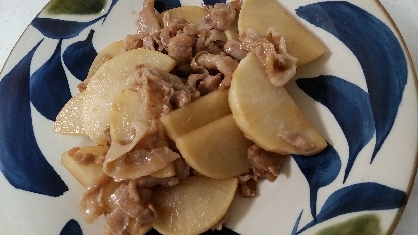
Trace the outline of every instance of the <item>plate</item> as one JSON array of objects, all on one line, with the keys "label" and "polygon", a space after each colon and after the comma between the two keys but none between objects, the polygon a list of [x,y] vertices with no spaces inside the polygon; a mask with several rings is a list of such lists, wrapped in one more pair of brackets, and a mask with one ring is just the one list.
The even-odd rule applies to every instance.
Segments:
[{"label": "plate", "polygon": [[[349,234],[391,234],[409,195],[416,171],[417,141],[417,94],[416,79],[405,45],[388,15],[378,2],[354,0],[347,1],[281,0],[280,3],[327,46],[328,52],[319,59],[299,69],[296,80],[286,87],[303,112],[329,143],[327,149],[316,156],[305,158],[294,156],[286,161],[277,180],[273,183],[261,181],[258,197],[254,199],[236,198],[230,210],[228,222],[222,234],[342,234],[342,228]],[[78,199],[83,189],[60,164],[60,155],[71,147],[85,144],[87,140],[52,133],[53,122],[57,113],[69,98],[77,93],[76,85],[83,79],[94,56],[107,45],[135,31],[135,22],[143,1],[129,0],[107,0],[100,8],[83,7],[73,10],[88,13],[83,15],[52,13],[46,7],[32,22],[16,45],[0,75],[0,170],[0,186],[2,190],[0,197],[0,234],[95,234],[102,230],[103,219],[91,225],[84,223],[78,208]],[[157,1],[158,10],[179,6],[179,1]],[[201,4],[194,1],[181,1],[182,5]],[[208,5],[215,1],[203,1]]]}]

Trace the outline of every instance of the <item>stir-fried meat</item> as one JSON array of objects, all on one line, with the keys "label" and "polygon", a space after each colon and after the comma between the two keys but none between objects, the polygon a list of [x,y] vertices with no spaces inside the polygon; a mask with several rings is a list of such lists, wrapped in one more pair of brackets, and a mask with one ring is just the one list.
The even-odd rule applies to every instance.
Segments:
[{"label": "stir-fried meat", "polygon": [[144,123],[138,127],[140,130],[138,134],[134,136],[134,141],[126,145],[120,144],[114,141],[113,142],[106,156],[103,166],[104,171],[109,175],[118,180],[122,180],[138,178],[149,174],[157,170],[164,168],[169,163],[180,157],[178,153],[173,152],[168,146],[167,138],[163,127],[159,119],[153,119],[150,124]]},{"label": "stir-fried meat", "polygon": [[139,218],[144,221],[142,223],[147,223],[152,222],[153,218],[149,218],[149,215],[154,213],[150,212],[151,197],[152,193],[151,190],[138,187],[137,180],[132,180],[127,184],[121,184],[110,197],[111,201],[119,208],[131,218]]},{"label": "stir-fried meat", "polygon": [[[152,223],[156,216],[151,202],[152,190],[157,187],[172,187],[191,175],[197,175],[178,153],[173,142],[169,140],[159,118],[174,109],[184,107],[199,97],[215,90],[226,90],[230,86],[233,73],[241,60],[250,52],[254,53],[261,62],[273,84],[279,86],[286,84],[296,71],[296,59],[287,53],[284,39],[272,29],[268,30],[265,37],[253,29],[249,29],[241,35],[241,41],[228,41],[224,30],[230,27],[240,10],[240,0],[235,0],[227,4],[218,3],[213,6],[204,6],[206,15],[200,24],[189,24],[185,19],[166,13],[163,17],[163,25],[159,24],[154,8],[154,0],[145,0],[137,22],[137,33],[125,37],[125,50],[143,48],[159,51],[167,54],[176,61],[176,66],[171,73],[155,68],[140,65],[126,81],[128,89],[140,94],[144,116],[144,120],[131,120],[130,125],[131,135],[123,140],[111,140],[109,127],[105,130],[110,147],[105,157],[91,154],[79,154],[77,147],[69,151],[70,156],[81,164],[103,162],[103,172],[93,185],[86,189],[80,200],[80,207],[87,222],[92,222],[104,213],[106,221],[105,234],[135,234],[141,227]],[[244,197],[254,197],[257,193],[257,178],[266,178],[271,181],[275,181],[284,156],[266,151],[255,145],[248,149],[247,153],[252,166],[248,173],[239,177],[238,193]],[[295,132],[283,132],[279,136],[299,150],[310,150],[313,146]],[[159,178],[151,176],[153,172],[164,168],[170,164],[174,164],[176,175],[171,177]],[[103,194],[112,187],[117,188],[110,196],[110,200],[104,201]],[[213,229],[220,229],[225,221],[225,217]],[[82,91],[87,85],[88,79],[78,87]],[[115,186],[107,187],[112,180],[118,182]],[[110,202],[110,208],[104,208]]]},{"label": "stir-fried meat", "polygon": [[133,179],[148,175],[154,172],[167,166],[171,162],[172,162],[180,157],[178,153],[173,152],[172,150],[165,146],[164,147],[160,147],[149,150],[141,149],[136,149],[121,156],[113,161],[109,162],[105,162],[104,169],[107,171],[105,172],[118,180]]},{"label": "stir-fried meat", "polygon": [[244,175],[238,176],[238,186],[237,191],[240,196],[249,198],[251,197],[255,197],[257,194],[257,183],[258,177],[255,175],[254,174],[252,170],[249,171],[249,172]]},{"label": "stir-fried meat", "polygon": [[165,132],[164,126],[163,125],[159,119],[153,119],[151,123],[149,130],[149,132],[141,138],[141,139],[136,145],[134,149],[140,149],[138,148],[149,150],[156,148],[163,147],[168,145],[168,138]]},{"label": "stir-fried meat", "polygon": [[117,235],[121,234],[125,231],[128,226],[130,221],[130,217],[119,208],[117,206],[116,208],[106,215],[106,223],[105,227],[107,231],[106,232],[107,234],[112,235]]},{"label": "stir-fried meat", "polygon": [[111,213],[106,216],[106,220],[107,228],[109,234],[122,234],[128,227],[130,223],[135,223],[135,226],[139,226],[147,224],[155,220],[155,215],[154,210],[151,204],[151,198],[152,192],[150,189],[146,189],[138,187],[137,180],[131,180],[128,184],[122,183],[115,191],[110,198],[116,207],[112,211]]},{"label": "stir-fried meat", "polygon": [[[176,59],[176,58],[189,58],[185,56],[178,56],[186,52],[191,57],[192,49],[195,43],[195,36],[197,33],[197,27],[189,24],[188,25],[187,21],[182,18],[172,15],[166,12],[163,17],[163,27],[160,31],[159,37],[162,44],[164,48],[168,53],[169,57],[170,56],[178,62],[182,62],[186,61]],[[180,46],[184,52],[180,54],[177,52],[173,53],[175,50],[174,46]],[[183,34],[183,36],[178,37],[176,36]]]},{"label": "stir-fried meat", "polygon": [[144,48],[152,50],[160,51],[164,51],[164,45],[160,37],[160,33],[161,27],[155,13],[154,4],[154,0],[144,0],[143,7],[139,15],[137,22],[137,34],[133,35],[128,35],[125,39],[125,51],[138,48]]},{"label": "stir-fried meat", "polygon": [[227,42],[227,38],[224,32],[217,29],[210,29],[202,28],[204,29],[200,29],[197,35],[196,43],[195,48],[195,53],[198,53],[202,51],[206,51],[212,54],[217,54],[223,51],[223,45]]},{"label": "stir-fried meat", "polygon": [[88,223],[92,223],[100,216],[105,212],[105,210],[102,197],[104,188],[112,181],[112,178],[101,172],[97,178],[95,184],[90,186],[86,189],[84,191],[80,199],[79,205],[81,212],[82,210],[84,220]]},{"label": "stir-fried meat", "polygon": [[[190,102],[186,99],[191,97],[191,91],[182,83],[181,79],[176,76],[162,70],[155,68],[146,68],[140,66],[127,81],[127,85],[129,89],[140,93],[143,98],[143,103],[144,113],[150,121],[148,122],[139,120],[131,122],[132,130],[132,138],[123,142],[113,140],[104,164],[104,169],[106,173],[119,180],[131,179],[141,177],[163,168],[169,163],[180,157],[179,155],[167,147],[168,144],[166,135],[163,127],[159,120],[160,116],[170,111],[173,105],[171,102],[176,102],[174,106],[183,106]],[[184,93],[182,99],[172,98],[181,93],[180,91]]]},{"label": "stir-fried meat", "polygon": [[173,161],[176,172],[176,177],[179,179],[184,179],[190,176],[191,167],[187,164],[183,158],[179,158],[174,161]]},{"label": "stir-fried meat", "polygon": [[81,148],[75,147],[68,151],[68,155],[78,164],[87,165],[97,163],[102,163],[104,159],[104,156],[98,156],[91,153],[84,153],[77,151]]},{"label": "stir-fried meat", "polygon": [[154,2],[154,0],[144,0],[143,8],[139,14],[139,16],[137,22],[137,28],[138,34],[144,34],[150,35],[156,33],[160,30],[160,27],[159,22],[155,13]]},{"label": "stir-fried meat", "polygon": [[[178,52],[173,54],[177,56],[172,56],[174,47],[178,45],[182,47],[187,47],[187,51],[186,48],[181,49],[184,50],[188,56],[181,56],[188,58],[188,62],[192,56],[192,51],[195,46],[198,30],[196,25],[187,23],[187,21],[177,16],[173,16],[169,13],[165,13],[163,17],[163,27],[160,32],[160,39],[165,49],[172,58],[179,62],[184,62],[187,60],[181,61],[183,60],[177,60],[178,56]],[[181,38],[173,39],[179,35],[183,35],[179,37]],[[188,51],[190,47],[190,52]]]},{"label": "stir-fried meat", "polygon": [[190,61],[192,57],[192,51],[193,41],[191,37],[185,34],[180,33],[170,39],[168,45],[167,51],[169,56],[175,60],[178,64],[182,64],[186,63]]},{"label": "stir-fried meat", "polygon": [[249,198],[251,197],[255,197],[257,194],[257,181],[251,178],[244,182],[238,185],[238,189],[237,189],[240,196]]},{"label": "stir-fried meat", "polygon": [[143,37],[142,40],[142,44],[143,42],[142,48],[151,50],[160,51],[160,52],[163,51],[164,47],[159,36],[159,35],[158,31],[157,33],[150,34]]},{"label": "stir-fried meat", "polygon": [[137,179],[137,186],[141,188],[152,188],[158,186],[171,187],[178,184],[179,183],[179,179],[176,177],[157,178],[152,176],[145,176]]},{"label": "stir-fried meat", "polygon": [[209,29],[213,28],[224,31],[225,30],[229,28],[231,24],[234,20],[236,15],[236,8],[235,4],[231,3],[227,4],[221,3],[217,3],[213,6],[203,6],[203,7],[205,11],[205,17],[204,19],[199,26],[199,28],[205,28]]},{"label": "stir-fried meat", "polygon": [[272,182],[276,179],[279,174],[280,167],[284,159],[287,155],[282,155],[275,153],[269,152],[265,150],[254,144],[247,151],[248,158],[251,163],[251,170],[246,174],[238,177],[238,188],[237,190],[240,196],[245,197],[255,197],[257,194],[257,183],[258,179],[262,178],[266,178]]},{"label": "stir-fried meat", "polygon": [[287,52],[284,38],[277,34],[274,28],[269,28],[266,33],[266,37],[262,37],[260,33],[256,30],[251,28],[243,32],[241,36],[242,48],[255,54],[263,66],[272,84],[276,86],[283,86],[296,74],[296,65],[297,59],[289,54]]},{"label": "stir-fried meat", "polygon": [[241,60],[246,57],[246,56],[248,53],[248,51],[242,48],[240,41],[230,40],[226,42],[224,46],[224,51],[230,56],[240,61]]},{"label": "stir-fried meat", "polygon": [[175,36],[178,32],[183,30],[186,25],[187,27],[188,23],[185,19],[184,19],[174,15],[172,15],[167,12],[163,14],[163,28],[166,28],[168,31],[170,36]]},{"label": "stir-fried meat", "polygon": [[104,163],[104,171],[109,174],[108,170],[109,164],[122,156],[133,149],[140,140],[144,138],[144,137],[153,133],[152,128],[154,122],[149,122],[145,121],[135,120],[130,123],[131,136],[129,139],[119,140],[112,140],[112,144],[110,146],[109,150],[106,155]]},{"label": "stir-fried meat", "polygon": [[90,78],[86,78],[85,80],[77,85],[77,89],[81,92],[85,91],[86,90],[89,79]]},{"label": "stir-fried meat", "polygon": [[135,35],[130,34],[126,36],[124,42],[124,50],[127,51],[134,49],[141,48],[143,47],[143,42],[142,38],[145,36],[142,34],[133,34]]},{"label": "stir-fried meat", "polygon": [[184,91],[186,90],[181,90],[179,91],[175,91],[170,101],[171,101],[171,103],[176,105],[179,109],[180,108],[184,107],[192,101],[192,94],[189,92]]},{"label": "stir-fried meat", "polygon": [[226,4],[218,3],[214,5],[212,9],[211,10],[209,6],[209,13],[211,20],[212,27],[213,27],[220,30],[224,30],[228,29],[233,21],[234,21],[236,14],[235,6],[231,4]]},{"label": "stir-fried meat", "polygon": [[208,75],[202,79],[198,86],[198,89],[201,95],[204,95],[209,93],[219,88],[220,85],[223,80],[222,79],[222,74],[220,73],[217,74],[212,76],[213,75]]},{"label": "stir-fried meat", "polygon": [[195,38],[198,34],[198,29],[197,25],[193,24],[188,24],[183,28],[182,32],[187,35],[190,36],[191,36],[196,40]]},{"label": "stir-fried meat", "polygon": [[262,178],[266,178],[272,182],[277,178],[279,170],[284,159],[287,155],[282,155],[264,150],[257,145],[252,145],[247,151],[248,157],[251,163],[252,170],[256,176]]},{"label": "stir-fried meat", "polygon": [[193,87],[197,89],[199,95],[204,95],[212,91],[216,90],[220,86],[222,79],[222,74],[220,73],[215,74],[217,75],[209,75],[207,71],[202,74],[191,74],[188,79],[187,84],[188,86]]},{"label": "stir-fried meat", "polygon": [[294,131],[285,131],[281,133],[280,132],[279,136],[292,146],[299,152],[306,152],[315,148],[316,146],[314,143],[310,142],[302,137],[300,134]]},{"label": "stir-fried meat", "polygon": [[158,32],[156,33],[150,34],[144,33],[140,33],[126,36],[124,42],[124,50],[126,51],[134,49],[141,48],[158,51],[160,51],[160,52],[164,50],[164,46],[162,42]]},{"label": "stir-fried meat", "polygon": [[172,86],[168,81],[164,80],[163,72],[155,68],[146,68],[142,67],[137,69],[133,74],[127,81],[128,88],[134,91],[140,92],[143,98],[144,96],[144,106],[149,119],[154,119],[159,118],[159,116],[172,110],[170,101],[171,97],[174,93],[174,90]]},{"label": "stir-fried meat", "polygon": [[192,62],[192,69],[195,65],[196,68],[203,68],[208,70],[212,70],[215,69],[220,72],[226,77],[231,77],[233,73],[238,65],[238,61],[235,60],[228,56],[224,54],[216,54],[218,55],[211,54],[204,52],[202,52],[197,54],[194,58]]},{"label": "stir-fried meat", "polygon": [[[176,89],[174,93],[168,95],[175,98],[170,99],[175,102],[174,108],[183,107],[201,95],[206,94],[216,89],[225,90],[230,87],[231,77],[233,72],[237,66],[238,62],[224,52],[224,47],[227,40],[224,30],[227,29],[235,18],[236,14],[240,7],[239,1],[234,1],[228,4],[218,3],[213,6],[204,6],[206,16],[199,25],[189,24],[186,20],[168,13],[164,13],[162,27],[154,25],[156,19],[155,12],[150,10],[154,3],[152,0],[147,0],[141,13],[138,22],[138,35],[129,35],[125,40],[125,50],[141,47],[165,52],[177,62],[176,71],[189,77],[187,84],[188,89]],[[225,50],[235,58],[242,59],[246,51],[233,45],[228,45]],[[172,109],[166,102],[163,107],[156,106],[156,114],[163,108],[163,115]],[[152,22],[150,29],[143,29],[143,22]],[[156,97],[152,100],[161,100],[167,101],[166,94],[163,96]],[[221,72],[223,77],[217,73],[208,72],[207,70]],[[150,106],[156,105],[150,99]],[[195,80],[192,87],[190,80]],[[188,63],[192,57],[194,58],[190,64]],[[197,77],[192,73],[198,73]]]},{"label": "stir-fried meat", "polygon": [[[183,81],[178,77],[165,71],[155,68],[146,68],[140,67],[127,81],[127,85],[131,90],[135,90],[142,93],[146,98],[147,113],[149,113],[151,119],[153,118],[157,118],[161,115],[168,113],[172,107],[183,107],[189,103],[194,96],[194,90],[183,84]],[[177,96],[183,93],[181,98]]]},{"label": "stir-fried meat", "polygon": [[232,75],[238,65],[238,61],[235,60],[228,56],[224,54],[211,54],[204,52],[199,52],[194,58],[191,63],[192,68],[199,72],[204,71],[203,74],[209,74],[209,70],[216,70],[223,74],[224,78],[222,82],[226,81],[222,88],[225,89],[229,87]]},{"label": "stir-fried meat", "polygon": [[[216,84],[218,84],[218,90],[224,90],[228,89],[231,83],[232,75],[238,65],[238,61],[222,53],[220,54],[212,54],[205,52],[199,52],[194,58],[191,63],[191,68],[200,73],[204,75],[200,78],[203,82],[202,86],[198,86],[199,91],[203,94],[205,94],[216,89]],[[219,74],[211,77],[209,71],[215,70],[223,74],[223,78],[220,82]]]}]

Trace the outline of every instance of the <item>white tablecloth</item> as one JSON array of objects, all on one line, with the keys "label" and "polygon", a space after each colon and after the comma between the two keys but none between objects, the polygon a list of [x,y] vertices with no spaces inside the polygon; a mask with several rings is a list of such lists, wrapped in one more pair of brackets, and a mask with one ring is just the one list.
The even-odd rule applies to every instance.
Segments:
[{"label": "white tablecloth", "polygon": [[[49,0],[0,0],[0,72],[15,43],[31,21]],[[418,66],[418,22],[417,18],[418,12],[418,0],[381,0],[381,1],[397,25],[406,43],[412,58],[413,63]],[[418,180],[417,180],[410,196],[408,203],[399,223],[393,235],[418,235]]]}]

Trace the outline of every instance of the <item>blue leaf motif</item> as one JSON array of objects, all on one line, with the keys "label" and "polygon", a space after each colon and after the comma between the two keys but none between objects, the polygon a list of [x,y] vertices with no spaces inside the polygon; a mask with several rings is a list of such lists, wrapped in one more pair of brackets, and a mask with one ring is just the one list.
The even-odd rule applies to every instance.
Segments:
[{"label": "blue leaf motif", "polygon": [[89,68],[97,54],[96,50],[94,49],[92,41],[94,33],[94,30],[91,30],[87,38],[83,41],[77,42],[67,47],[63,54],[63,61],[66,66],[73,75],[79,80],[84,81],[88,74]]},{"label": "blue leaf motif", "polygon": [[13,69],[0,80],[0,94],[2,94],[0,101],[0,132],[0,170],[11,185],[18,189],[49,196],[58,197],[68,190],[68,188],[57,173],[47,161],[43,155],[37,144],[33,130],[30,103],[30,90],[29,86],[30,74],[30,66],[33,55],[40,43],[37,44]]},{"label": "blue leaf motif", "polygon": [[108,13],[111,12],[111,11],[116,4],[119,0],[112,0],[111,4],[109,8]]},{"label": "blue leaf motif", "polygon": [[30,79],[30,99],[35,108],[45,117],[50,120],[55,121],[56,116],[70,98],[72,97],[70,92],[68,83],[61,61],[61,48],[62,40],[60,40],[52,56],[37,70],[33,74]]},{"label": "blue leaf motif", "polygon": [[318,27],[322,28],[332,34],[344,43],[354,54],[360,63],[363,70],[368,88],[375,125],[376,131],[376,142],[373,154],[371,158],[371,163],[378,152],[389,134],[393,126],[400,105],[407,81],[408,72],[407,69],[407,62],[402,48],[398,40],[390,28],[374,16],[362,9],[350,3],[343,1],[332,1],[328,2],[321,2],[301,7],[296,10],[297,15]]},{"label": "blue leaf motif", "polygon": [[297,234],[297,230],[300,223],[301,218],[303,213],[303,210],[302,210],[297,219],[293,229],[291,235],[295,235]]},{"label": "blue leaf motif", "polygon": [[307,180],[310,188],[310,199],[311,213],[315,221],[316,219],[316,215],[317,193],[320,188],[328,185],[334,181],[338,175],[340,171],[341,167],[341,161],[339,155],[331,145],[328,145],[323,151],[319,153],[309,157],[303,156],[293,156],[294,159]]},{"label": "blue leaf motif", "polygon": [[373,117],[371,110],[370,102],[368,94],[362,89],[355,85],[338,77],[322,75],[316,78],[300,79],[296,81],[299,88],[300,88],[311,97],[327,107],[334,116],[339,124],[347,140],[349,148],[349,156],[347,165],[344,176],[344,182],[345,182],[353,166],[358,154],[372,138],[375,131]]},{"label": "blue leaf motif", "polygon": [[384,210],[396,209],[401,207],[406,203],[407,197],[406,193],[400,190],[391,188],[387,186],[375,183],[360,183],[343,188],[333,193],[326,201],[317,217],[317,221],[312,221],[299,231],[298,234],[312,227],[317,224],[341,215],[351,213],[363,211]]},{"label": "blue leaf motif", "polygon": [[80,32],[89,26],[95,23],[105,16],[100,17],[88,22],[84,22],[68,21],[58,19],[44,18],[37,17],[32,21],[31,25],[41,32],[44,36],[49,38],[56,39],[67,39],[72,38],[80,34]]},{"label": "blue leaf motif", "polygon": [[166,10],[178,7],[182,6],[181,5],[180,0],[155,0],[154,5],[155,9],[160,13]]},{"label": "blue leaf motif", "polygon": [[113,8],[119,0],[112,0],[111,4],[107,13],[104,15],[103,22],[106,21],[108,15],[109,15]]},{"label": "blue leaf motif", "polygon": [[60,233],[60,235],[83,235],[83,233],[80,226],[78,222],[72,219],[73,220],[68,221],[66,225],[64,227]]},{"label": "blue leaf motif", "polygon": [[207,5],[213,5],[217,3],[226,3],[226,0],[203,0],[204,4]]}]

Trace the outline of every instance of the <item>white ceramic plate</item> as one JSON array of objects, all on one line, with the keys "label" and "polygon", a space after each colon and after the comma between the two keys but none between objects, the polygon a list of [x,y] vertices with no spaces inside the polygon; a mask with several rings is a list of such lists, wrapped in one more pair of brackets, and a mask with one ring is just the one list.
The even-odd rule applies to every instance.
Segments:
[{"label": "white ceramic plate", "polygon": [[[417,135],[417,96],[416,79],[405,47],[391,20],[377,1],[352,0],[348,1],[280,0],[283,5],[326,44],[328,52],[318,60],[299,69],[297,80],[286,87],[307,117],[329,143],[329,147],[317,156],[306,158],[294,156],[285,163],[277,180],[273,183],[263,181],[260,185],[260,195],[254,199],[235,198],[226,228],[219,234],[390,234],[394,228],[411,189],[413,177],[416,171]],[[0,169],[2,173],[0,180],[0,234],[101,234],[103,219],[92,225],[85,224],[77,207],[82,188],[60,164],[61,153],[74,146],[85,144],[86,140],[52,133],[53,122],[57,113],[68,99],[77,93],[76,85],[83,79],[94,55],[108,44],[135,32],[135,22],[143,1],[131,0],[107,0],[102,11],[88,15],[51,14],[44,10],[31,24],[16,45],[0,76]],[[159,8],[179,6],[179,1],[157,1]],[[180,1],[184,5],[203,3],[192,1]]]}]

